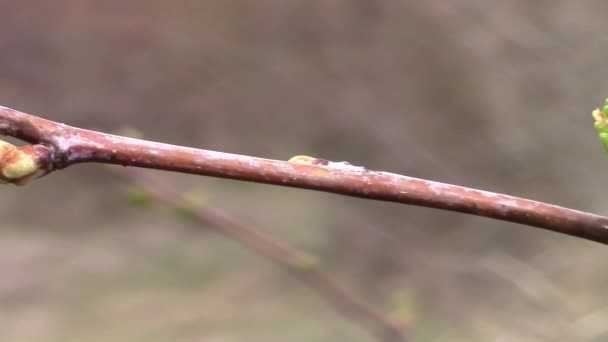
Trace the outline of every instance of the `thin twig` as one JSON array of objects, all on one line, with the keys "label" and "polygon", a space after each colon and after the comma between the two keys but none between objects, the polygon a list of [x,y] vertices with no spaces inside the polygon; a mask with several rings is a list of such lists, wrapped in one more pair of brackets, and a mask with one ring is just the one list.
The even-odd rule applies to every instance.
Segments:
[{"label": "thin twig", "polygon": [[[608,218],[584,212],[526,199],[384,172],[370,170],[343,162],[331,162],[316,158],[295,158],[293,162],[279,161],[178,146],[112,135],[68,126],[0,106],[0,134],[12,136],[38,145],[38,149],[47,148],[47,153],[52,155],[52,165],[41,164],[40,168],[49,172],[79,163],[96,162],[165,170],[186,173],[322,191],[363,198],[423,206],[465,213],[528,225],[608,244]],[[0,159],[0,171],[4,168]],[[41,160],[49,160],[46,155]]]},{"label": "thin twig", "polygon": [[340,313],[351,320],[368,326],[381,341],[390,342],[402,342],[408,340],[404,325],[394,321],[389,317],[373,309],[363,302],[334,283],[327,274],[322,271],[319,262],[315,256],[297,250],[284,244],[276,239],[240,222],[221,210],[207,206],[196,206],[189,201],[180,193],[157,178],[131,168],[126,174],[140,186],[151,194],[153,198],[185,211],[198,222],[208,225],[218,232],[225,235],[257,253],[266,257],[298,278],[315,291]]}]

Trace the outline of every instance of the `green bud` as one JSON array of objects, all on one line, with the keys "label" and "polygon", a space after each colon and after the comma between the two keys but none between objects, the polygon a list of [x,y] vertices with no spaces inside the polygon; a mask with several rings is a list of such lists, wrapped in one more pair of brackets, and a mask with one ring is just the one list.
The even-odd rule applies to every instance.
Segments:
[{"label": "green bud", "polygon": [[292,257],[289,261],[291,265],[292,265],[298,269],[303,271],[316,269],[320,266],[321,260],[317,257],[311,254],[303,252],[299,252]]},{"label": "green bud", "polygon": [[149,206],[154,200],[153,196],[149,192],[144,189],[140,187],[134,187],[129,189],[127,193],[127,198],[129,202],[135,205],[144,207],[145,206]]}]

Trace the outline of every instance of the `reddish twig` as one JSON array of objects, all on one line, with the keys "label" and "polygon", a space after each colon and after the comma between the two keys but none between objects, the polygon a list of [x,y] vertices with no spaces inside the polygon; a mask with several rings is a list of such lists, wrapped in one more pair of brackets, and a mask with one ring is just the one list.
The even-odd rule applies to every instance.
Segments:
[{"label": "reddish twig", "polygon": [[158,179],[138,171],[132,170],[126,173],[140,186],[150,193],[154,199],[185,211],[198,222],[209,225],[212,229],[231,238],[257,253],[266,257],[300,279],[308,286],[315,291],[340,313],[352,320],[369,326],[379,338],[379,340],[389,342],[408,341],[404,325],[396,322],[387,316],[373,309],[366,304],[347,292],[332,281],[329,276],[320,269],[319,261],[313,256],[307,253],[296,250],[286,245],[270,236],[242,223],[219,209],[206,206],[196,206],[189,201],[180,193]]},{"label": "reddish twig", "polygon": [[[12,136],[37,145],[36,152],[44,154],[40,168],[50,171],[85,162],[98,162],[164,170],[316,190],[363,198],[403,203],[460,212],[528,225],[603,243],[608,243],[608,218],[544,203],[516,197],[420,179],[353,166],[343,162],[336,163],[314,158],[296,158],[293,163],[184,147],[112,135],[68,126],[6,108],[0,106],[0,134]],[[0,172],[5,165],[0,164]],[[11,180],[18,182],[21,178]]]}]

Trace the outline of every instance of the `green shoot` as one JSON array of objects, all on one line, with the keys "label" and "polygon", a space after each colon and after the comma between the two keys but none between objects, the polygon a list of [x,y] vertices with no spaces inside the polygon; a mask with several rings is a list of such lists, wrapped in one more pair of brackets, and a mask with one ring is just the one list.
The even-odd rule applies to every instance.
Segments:
[{"label": "green shoot", "polygon": [[605,150],[608,152],[608,119],[607,115],[608,111],[608,100],[607,98],[601,111],[599,108],[592,112],[593,117],[595,120],[594,126],[603,145]]}]

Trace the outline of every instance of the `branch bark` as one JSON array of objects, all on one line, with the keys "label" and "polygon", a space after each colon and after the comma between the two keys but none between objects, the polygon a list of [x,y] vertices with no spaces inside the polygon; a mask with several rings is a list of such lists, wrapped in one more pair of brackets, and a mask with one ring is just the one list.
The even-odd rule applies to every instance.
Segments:
[{"label": "branch bark", "polygon": [[[436,208],[498,219],[540,228],[606,244],[608,243],[608,217],[601,216],[522,198],[426,180],[385,172],[370,170],[343,162],[332,162],[318,158],[300,157],[287,162],[185,147],[118,136],[72,127],[0,106],[0,134],[12,136],[34,144],[40,161],[39,171],[49,172],[83,162],[95,162],[147,168],[293,187],[334,193],[348,196]],[[20,183],[25,177],[8,180]],[[0,158],[0,172],[5,167]]]},{"label": "branch bark", "polygon": [[207,206],[195,206],[180,193],[158,179],[138,171],[130,171],[126,174],[137,184],[151,194],[154,199],[185,211],[198,222],[209,225],[212,229],[240,243],[247,248],[267,258],[280,266],[313,290],[338,312],[347,318],[368,328],[376,335],[379,341],[388,342],[404,342],[409,340],[405,325],[393,320],[388,316],[372,308],[365,303],[336,284],[321,268],[318,259],[314,256],[295,249],[254,228],[242,223],[228,214],[219,209]]}]

